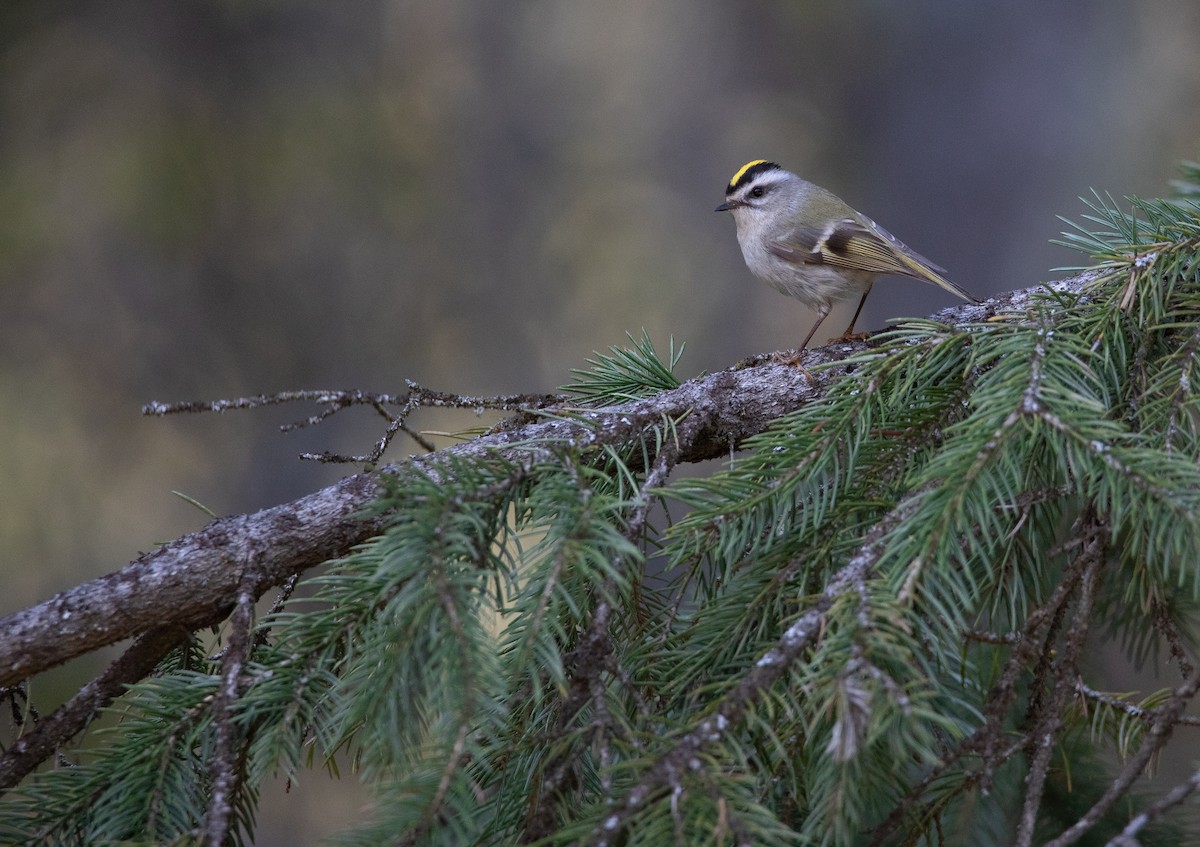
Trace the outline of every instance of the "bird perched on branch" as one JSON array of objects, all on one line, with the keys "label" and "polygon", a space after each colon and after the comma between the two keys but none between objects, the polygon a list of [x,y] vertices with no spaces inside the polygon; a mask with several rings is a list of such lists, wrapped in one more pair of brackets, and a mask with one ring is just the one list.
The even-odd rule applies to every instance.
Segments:
[{"label": "bird perched on branch", "polygon": [[937,286],[971,303],[980,302],[944,276],[945,270],[909,248],[869,218],[853,209],[838,197],[767,160],[753,160],[737,170],[726,188],[725,199],[715,210],[732,212],[743,257],[752,273],[782,293],[795,297],[818,312],[818,318],[799,349],[805,349],[834,304],[861,293],[861,300],[842,339],[852,338],[854,325],[877,276],[888,274],[908,276]]}]

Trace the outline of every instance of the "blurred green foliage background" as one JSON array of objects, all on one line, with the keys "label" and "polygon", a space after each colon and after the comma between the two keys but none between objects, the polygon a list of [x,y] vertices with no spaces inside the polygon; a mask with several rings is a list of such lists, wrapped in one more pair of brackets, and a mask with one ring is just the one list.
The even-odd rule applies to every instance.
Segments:
[{"label": "blurred green foliage background", "polygon": [[[1200,4],[1153,0],[974,3],[957,0],[714,3],[679,0],[484,3],[467,0],[195,0],[191,2],[10,0],[0,5],[0,533],[7,613],[126,563],[138,551],[201,526],[207,517],[168,492],[181,489],[222,515],[261,508],[302,495],[350,471],[296,461],[301,450],[366,451],[380,427],[367,413],[284,436],[274,426],[309,414],[300,408],[220,417],[142,419],[144,401],[215,398],[302,387],[402,391],[405,376],[444,390],[485,393],[554,390],[592,353],[646,327],[663,349],[669,335],[687,342],[683,376],[798,343],[812,316],[748,275],[737,249],[731,220],[712,212],[732,171],[748,159],[768,157],[831,189],[947,269],[978,296],[1032,284],[1079,257],[1048,245],[1089,187],[1148,196],[1162,193],[1178,159],[1196,157],[1200,133]],[[890,279],[873,293],[860,328],[951,304],[936,288]],[[308,843],[334,822],[320,804],[290,804],[283,823],[267,824],[260,843]],[[417,424],[443,430],[472,420],[428,416]]]}]

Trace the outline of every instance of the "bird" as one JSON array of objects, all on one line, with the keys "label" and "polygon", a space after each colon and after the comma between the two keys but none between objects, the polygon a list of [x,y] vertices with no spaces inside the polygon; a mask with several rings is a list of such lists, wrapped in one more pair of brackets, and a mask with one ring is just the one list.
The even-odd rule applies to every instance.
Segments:
[{"label": "bird", "polygon": [[857,211],[829,191],[807,181],[770,160],[750,160],[735,172],[726,188],[724,201],[714,210],[732,212],[743,258],[750,271],[780,292],[796,298],[817,311],[817,320],[799,348],[803,352],[835,303],[862,294],[848,329],[834,341],[854,339],[853,328],[878,275],[902,275],[935,285],[973,304],[980,301],[944,276],[946,270],[918,254],[865,215]]}]

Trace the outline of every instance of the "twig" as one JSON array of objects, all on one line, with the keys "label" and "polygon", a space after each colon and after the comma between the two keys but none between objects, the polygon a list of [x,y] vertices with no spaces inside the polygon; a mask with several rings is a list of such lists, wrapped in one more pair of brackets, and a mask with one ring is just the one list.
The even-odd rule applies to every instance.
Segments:
[{"label": "twig", "polygon": [[998,645],[1012,645],[1020,641],[1023,636],[1015,632],[1001,633],[979,630],[967,630],[963,632],[963,636],[969,640]]},{"label": "twig", "polygon": [[[1130,717],[1141,721],[1148,722],[1155,720],[1157,716],[1154,710],[1145,708],[1093,688],[1081,681],[1077,681],[1075,685],[1076,692],[1084,698],[1098,702],[1123,712]],[[1200,727],[1200,716],[1181,715],[1176,725],[1185,726]]]},{"label": "twig", "polygon": [[212,703],[215,746],[211,767],[212,775],[212,787],[204,824],[204,844],[208,847],[223,847],[227,840],[232,812],[239,783],[239,772],[235,762],[237,746],[235,742],[237,732],[233,710],[244,689],[243,670],[252,648],[251,633],[256,595],[252,579],[245,578],[240,588],[237,606],[231,618],[228,643],[224,652],[221,685]]},{"label": "twig", "polygon": [[1171,789],[1168,793],[1134,817],[1119,834],[1106,843],[1106,847],[1139,847],[1139,842],[1136,836],[1141,830],[1172,808],[1185,800],[1200,788],[1200,771],[1197,771],[1187,780]]},{"label": "twig", "polygon": [[358,391],[324,390],[298,390],[255,395],[240,398],[205,401],[187,401],[172,403],[152,401],[142,407],[142,414],[148,416],[164,416],[174,414],[209,412],[222,413],[227,411],[260,408],[265,406],[304,401],[323,403],[342,408],[359,403],[371,402],[372,397],[383,403],[394,403],[399,402],[393,395],[374,394]]},{"label": "twig", "polygon": [[[280,591],[266,615],[269,618],[279,613],[293,593],[300,579],[300,573],[291,575],[284,583]],[[253,645],[251,649],[255,650],[266,645],[270,635],[268,627],[263,627],[255,632]]]},{"label": "twig", "polygon": [[1156,710],[1157,717],[1147,732],[1146,737],[1137,753],[1127,761],[1121,772],[1095,804],[1069,828],[1056,838],[1045,843],[1044,847],[1064,847],[1073,844],[1097,824],[1119,798],[1127,792],[1137,778],[1170,737],[1184,710],[1200,688],[1200,672],[1195,671],[1175,689],[1170,699]]},{"label": "twig", "polygon": [[[284,432],[319,424],[340,411],[354,406],[367,405],[389,421],[389,425],[370,453],[363,455],[343,455],[327,452],[301,454],[301,458],[320,462],[376,464],[398,432],[403,432],[411,437],[428,453],[437,449],[430,441],[407,426],[407,418],[419,408],[469,408],[481,412],[486,409],[501,411],[534,411],[560,402],[564,399],[557,395],[528,393],[490,396],[454,394],[432,390],[410,380],[406,380],[407,391],[401,395],[367,392],[359,390],[306,390],[286,391],[240,398],[170,403],[152,401],[141,408],[143,415],[152,416],[251,409],[296,402],[314,402],[327,407],[319,413],[281,427]],[[393,414],[387,410],[387,406],[399,406],[399,411]]]},{"label": "twig", "polygon": [[1155,627],[1166,638],[1171,658],[1178,663],[1182,677],[1186,678],[1192,674],[1194,667],[1183,642],[1183,638],[1171,617],[1169,607],[1156,599],[1152,604],[1152,614]]},{"label": "twig", "polygon": [[[1034,752],[1026,779],[1027,791],[1014,843],[1018,847],[1027,847],[1032,844],[1040,805],[1043,796],[1053,750],[1065,725],[1062,716],[1062,711],[1073,689],[1072,682],[1078,675],[1078,666],[1091,619],[1095,600],[1098,575],[1107,553],[1108,539],[1103,527],[1099,524],[1089,506],[1084,517],[1087,565],[1080,582],[1079,599],[1072,624],[1068,630],[1062,657],[1055,662],[1055,682],[1052,697],[1039,703],[1039,715],[1029,736]],[[1052,644],[1048,639],[1043,657],[1053,653]]]}]

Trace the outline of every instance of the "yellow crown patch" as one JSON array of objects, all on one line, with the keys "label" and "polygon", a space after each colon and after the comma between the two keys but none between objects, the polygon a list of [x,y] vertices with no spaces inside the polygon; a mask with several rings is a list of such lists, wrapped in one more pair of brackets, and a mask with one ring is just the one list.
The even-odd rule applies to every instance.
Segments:
[{"label": "yellow crown patch", "polygon": [[735,186],[750,169],[758,165],[767,163],[768,162],[764,159],[750,161],[737,170],[730,180],[729,185],[731,187]]}]

